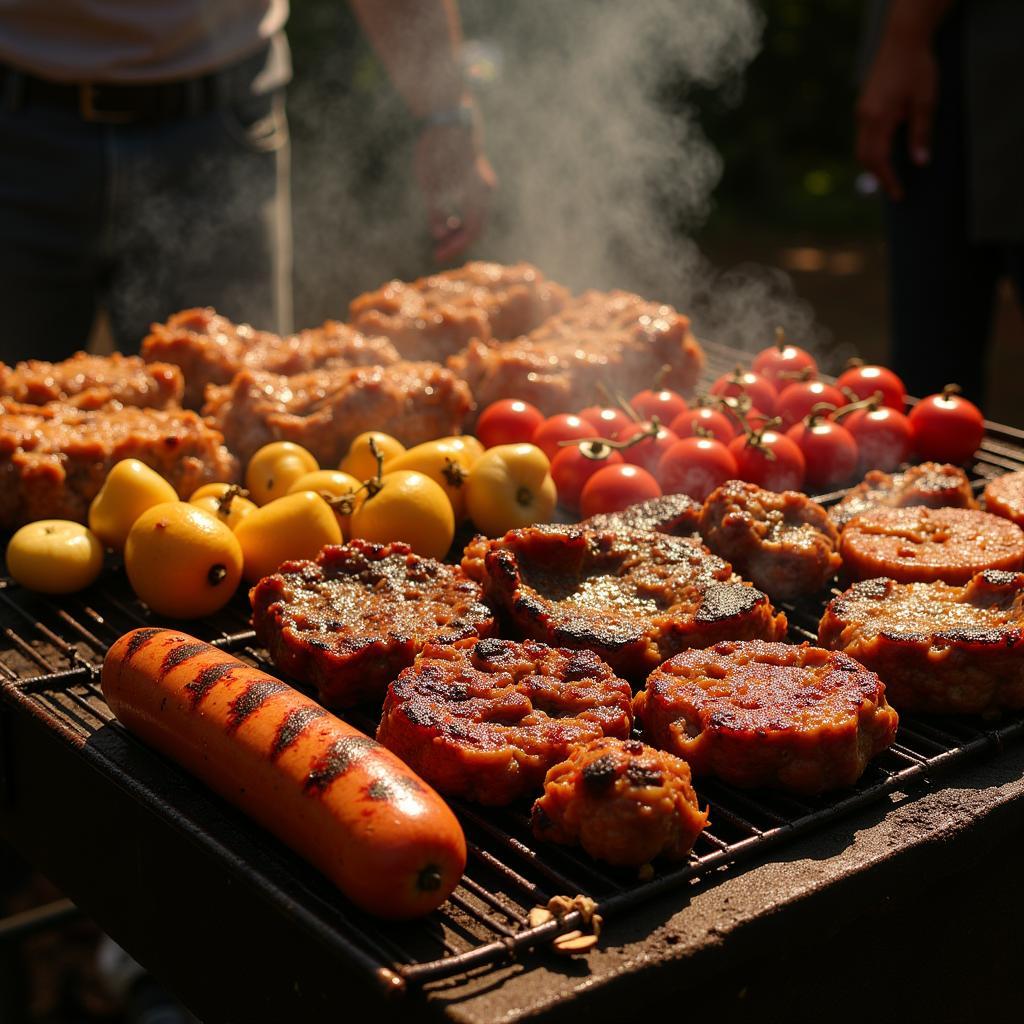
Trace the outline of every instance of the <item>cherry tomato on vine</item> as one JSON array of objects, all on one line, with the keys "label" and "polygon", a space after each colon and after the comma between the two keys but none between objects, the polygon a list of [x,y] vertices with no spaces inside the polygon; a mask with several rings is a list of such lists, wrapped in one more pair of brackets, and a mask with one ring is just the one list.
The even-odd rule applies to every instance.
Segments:
[{"label": "cherry tomato on vine", "polygon": [[830,491],[849,483],[855,476],[859,460],[859,449],[853,437],[843,425],[828,419],[816,417],[810,422],[804,420],[790,427],[785,435],[796,443],[805,460],[805,483],[809,489],[818,492]]},{"label": "cherry tomato on vine", "polygon": [[739,478],[773,491],[800,490],[803,486],[805,471],[805,462],[802,452],[792,439],[770,429],[750,437],[740,436],[730,442],[729,449],[736,460]]},{"label": "cherry tomato on vine", "polygon": [[596,435],[610,440],[616,440],[621,434],[623,430],[631,426],[635,422],[623,410],[613,407],[604,407],[595,405],[582,410],[577,414],[580,418],[589,422],[597,428]]},{"label": "cherry tomato on vine", "polygon": [[877,408],[856,410],[842,419],[842,423],[857,443],[860,454],[860,468],[862,472],[874,469],[890,472],[907,460],[912,449],[912,429],[908,418],[893,408],[884,405]]},{"label": "cherry tomato on vine", "polygon": [[556,414],[544,420],[536,429],[531,439],[531,443],[538,447],[552,460],[560,449],[560,442],[584,439],[599,436],[597,429],[590,421],[571,414]]},{"label": "cherry tomato on vine", "polygon": [[[624,461],[640,466],[655,475],[661,456],[680,438],[669,428],[659,424],[656,433],[621,451]],[[633,425],[631,429],[623,432],[619,440],[627,442],[640,435],[654,430],[653,422],[642,422]]]},{"label": "cherry tomato on vine", "polygon": [[670,424],[670,428],[680,439],[693,436],[701,436],[701,431],[708,433],[715,439],[727,444],[736,434],[736,428],[730,417],[720,410],[702,406],[690,409],[676,417]]},{"label": "cherry tomato on vine", "polygon": [[668,389],[656,390],[646,389],[633,396],[629,404],[641,418],[648,419],[657,416],[661,423],[668,425],[677,415],[687,410],[688,405],[685,399],[677,393]]},{"label": "cherry tomato on vine", "polygon": [[489,448],[504,444],[529,443],[534,433],[543,422],[545,418],[542,412],[532,404],[520,400],[504,399],[489,404],[483,411],[477,421],[476,428],[476,435],[485,447]]},{"label": "cherry tomato on vine", "polygon": [[910,412],[909,419],[913,437],[913,449],[922,459],[942,462],[965,463],[973,456],[984,436],[984,417],[976,405],[957,393],[955,386],[949,385],[940,393],[923,398]]},{"label": "cherry tomato on vine", "polygon": [[780,392],[775,412],[782,420],[783,428],[786,429],[802,420],[811,412],[815,405],[826,403],[838,408],[848,404],[845,396],[836,388],[822,381],[808,381],[789,384]]},{"label": "cherry tomato on vine", "polygon": [[724,443],[714,439],[691,436],[681,439],[671,446],[662,457],[656,473],[665,494],[683,493],[702,503],[712,491],[726,481],[737,476],[736,459]]},{"label": "cherry tomato on vine", "polygon": [[900,412],[905,408],[905,387],[901,379],[892,371],[884,367],[876,365],[859,365],[850,367],[840,375],[836,382],[836,387],[840,389],[848,389],[860,399],[869,398],[877,392],[882,394],[881,403]]},{"label": "cherry tomato on vine", "polygon": [[623,459],[620,453],[603,444],[592,442],[584,442],[562,448],[551,463],[551,473],[557,489],[559,503],[566,508],[574,511],[578,509],[582,490],[587,481],[602,468],[609,465],[621,464]]},{"label": "cherry tomato on vine", "polygon": [[603,467],[586,482],[580,495],[580,513],[583,518],[602,513],[619,511],[633,504],[661,496],[662,491],[656,479],[641,467],[627,463],[621,463]]},{"label": "cherry tomato on vine", "polygon": [[753,408],[762,410],[769,415],[774,414],[777,397],[777,390],[771,382],[759,374],[743,370],[738,367],[736,371],[719,377],[709,389],[712,394],[722,397],[737,397],[743,395],[749,396]]},{"label": "cherry tomato on vine", "polygon": [[781,390],[789,383],[801,379],[801,375],[806,374],[808,379],[814,378],[818,371],[816,361],[806,350],[786,342],[781,327],[776,333],[776,343],[760,351],[752,362],[752,371],[765,377]]}]

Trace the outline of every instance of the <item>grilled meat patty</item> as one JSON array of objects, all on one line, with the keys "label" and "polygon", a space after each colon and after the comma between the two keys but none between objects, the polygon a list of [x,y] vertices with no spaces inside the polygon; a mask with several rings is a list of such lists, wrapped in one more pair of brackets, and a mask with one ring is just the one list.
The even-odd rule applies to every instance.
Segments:
[{"label": "grilled meat patty", "polygon": [[776,600],[789,600],[821,590],[838,569],[840,562],[837,552],[839,535],[823,506],[796,491],[773,492],[740,480],[731,480],[713,491],[705,501],[700,519],[700,532],[710,550],[729,561],[745,577]]},{"label": "grilled meat patty", "polygon": [[984,491],[984,502],[986,511],[1011,521],[1020,526],[1024,526],[1024,470],[1005,474],[988,482]]},{"label": "grilled meat patty", "polygon": [[365,336],[351,327],[334,321],[284,337],[243,324],[236,324],[209,308],[195,308],[176,313],[164,323],[154,323],[140,348],[146,360],[160,360],[179,366],[185,379],[184,403],[191,408],[201,408],[207,384],[228,384],[240,370],[259,370],[288,375],[297,374],[333,361],[335,365],[385,365],[398,361],[398,354],[388,339]]},{"label": "grilled meat patty", "polygon": [[732,568],[693,539],[649,533],[592,530],[579,526],[535,526],[511,531],[497,540],[477,538],[467,546],[462,563],[467,575],[483,584],[485,598],[523,635],[557,646],[593,650],[627,678],[639,682],[662,661],[685,648],[709,646],[726,637],[779,639],[786,632],[786,615],[776,612],[766,596],[732,573]]},{"label": "grilled meat patty", "polygon": [[178,367],[167,363],[148,363],[139,357],[119,354],[99,355],[79,352],[68,359],[55,363],[31,359],[12,366],[0,363],[0,395],[19,403],[34,405],[61,402],[85,409],[126,406],[162,408],[178,407],[183,394],[183,377]]},{"label": "grilled meat patty", "polygon": [[351,367],[346,364],[331,364],[290,377],[250,369],[239,372],[229,385],[208,388],[204,413],[223,431],[229,447],[246,460],[261,446],[275,440],[293,441],[308,449],[323,466],[338,465],[355,437],[364,431],[384,428],[408,446],[459,432],[473,402],[468,387],[440,364],[399,362],[388,366]]},{"label": "grilled meat patty", "polygon": [[223,436],[192,411],[145,409],[132,407],[83,410],[59,402],[35,407],[1,399],[0,412],[0,529],[11,529],[37,519],[60,518],[86,522],[89,507],[113,465],[122,459],[137,458],[169,480],[183,500],[204,483],[237,480],[239,463],[223,444]]},{"label": "grilled meat patty", "polygon": [[1024,566],[1024,531],[1011,522],[981,511],[968,509],[915,506],[907,508],[877,508],[857,516],[843,530],[839,546],[845,575],[854,581],[886,576],[902,582],[943,580],[953,584],[964,584],[977,573],[989,568],[1017,571]]},{"label": "grilled meat patty", "polygon": [[637,741],[605,737],[574,748],[567,759],[553,766],[546,775],[543,795],[533,804],[532,819],[533,832],[539,839],[564,844],[579,844],[590,856],[617,865],[641,866],[660,856],[671,861],[685,860],[708,819],[707,809],[702,811],[692,785],[689,765],[680,758]]},{"label": "grilled meat patty", "polygon": [[683,652],[652,672],[643,691],[635,697],[634,707],[648,741],[687,760],[695,775],[710,774],[740,787],[771,787],[809,795],[856,783],[870,759],[892,743],[899,717],[886,701],[885,686],[877,675],[844,654],[815,647],[756,641],[725,641],[709,649]]},{"label": "grilled meat patty", "polygon": [[441,360],[462,350],[474,338],[483,343],[523,335],[562,308],[570,295],[565,287],[547,279],[537,268],[525,262],[509,266],[489,262],[471,262],[462,267],[408,282],[394,280],[351,301],[349,312],[350,322],[363,333],[388,337],[406,360]]},{"label": "grilled meat patty", "polygon": [[255,633],[282,672],[316,686],[324,705],[343,707],[383,697],[388,685],[428,643],[446,644],[490,634],[494,624],[492,613],[480,600],[480,586],[466,578],[460,568],[417,556],[403,543],[380,545],[354,539],[347,544],[324,547],[315,561],[286,562],[275,575],[263,578],[250,592]]},{"label": "grilled meat patty", "polygon": [[689,319],[671,307],[647,301],[632,293],[590,291],[570,301],[564,309],[524,336],[498,343],[471,342],[464,352],[449,359],[449,365],[469,384],[480,408],[509,394],[535,404],[547,415],[605,400],[602,386],[629,394],[646,387],[667,367],[662,386],[688,392],[693,387],[705,359],[691,331]]},{"label": "grilled meat patty", "polygon": [[927,462],[911,467],[903,473],[890,474],[877,470],[869,471],[862,482],[849,490],[843,498],[829,510],[831,518],[840,530],[855,516],[878,507],[898,507],[925,506],[934,508],[945,507],[976,509],[978,505],[973,495],[969,479],[962,469],[952,465]]},{"label": "grilled meat patty", "polygon": [[882,577],[855,584],[828,604],[819,626],[819,641],[823,646],[845,652],[878,673],[886,682],[889,698],[898,709],[938,713],[981,713],[1003,708],[1024,709],[1024,574],[990,570],[977,574],[964,587],[938,582],[899,583]]},{"label": "grilled meat patty", "polygon": [[596,530],[627,530],[664,533],[676,536],[689,536],[698,533],[702,505],[685,494],[665,495],[632,505],[618,512],[597,514],[582,521],[580,525]]},{"label": "grilled meat patty", "polygon": [[377,738],[441,792],[496,806],[537,792],[549,767],[568,756],[574,746],[605,735],[629,737],[632,724],[630,684],[616,677],[609,666],[590,651],[555,649],[531,640],[520,642],[491,638],[463,641],[452,645],[428,644],[388,690]]}]

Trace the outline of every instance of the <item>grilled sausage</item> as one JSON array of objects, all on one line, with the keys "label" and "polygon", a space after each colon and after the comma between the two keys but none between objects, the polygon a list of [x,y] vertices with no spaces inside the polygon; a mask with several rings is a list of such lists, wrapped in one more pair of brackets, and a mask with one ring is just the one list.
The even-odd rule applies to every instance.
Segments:
[{"label": "grilled sausage", "polygon": [[125,726],[235,804],[322,871],[357,905],[381,917],[410,918],[434,910],[455,887],[465,866],[466,844],[460,825],[444,801],[393,754],[284,683],[195,638],[170,630],[143,627],[123,635],[108,651],[102,670],[102,689],[111,708]]}]

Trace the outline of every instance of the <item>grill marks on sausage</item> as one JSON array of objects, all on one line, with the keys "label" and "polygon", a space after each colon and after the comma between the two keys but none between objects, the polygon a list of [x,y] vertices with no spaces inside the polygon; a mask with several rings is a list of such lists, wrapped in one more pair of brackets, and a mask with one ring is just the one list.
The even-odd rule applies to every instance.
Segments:
[{"label": "grill marks on sausage", "polygon": [[370,751],[379,747],[377,742],[367,737],[353,736],[339,739],[333,742],[329,750],[314,763],[307,777],[305,788],[306,793],[322,794],[338,778],[346,773]]},{"label": "grill marks on sausage", "polygon": [[186,684],[185,689],[189,692],[190,706],[193,711],[214,685],[228,675],[237,665],[230,662],[222,662],[207,666],[201,671],[194,680]]},{"label": "grill marks on sausage", "polygon": [[126,645],[125,661],[128,661],[157,634],[164,632],[163,628],[157,627],[147,627],[136,630]]},{"label": "grill marks on sausage", "polygon": [[199,641],[189,643],[176,644],[165,656],[161,665],[158,678],[162,680],[171,670],[194,657],[211,649],[209,644]]},{"label": "grill marks on sausage", "polygon": [[280,681],[267,677],[250,684],[243,693],[232,701],[228,719],[228,732],[235,732],[245,720],[258,710],[270,696],[291,689]]},{"label": "grill marks on sausage", "polygon": [[324,708],[311,704],[292,709],[279,726],[275,736],[270,755],[270,760],[274,761],[296,740],[310,723],[329,714]]}]

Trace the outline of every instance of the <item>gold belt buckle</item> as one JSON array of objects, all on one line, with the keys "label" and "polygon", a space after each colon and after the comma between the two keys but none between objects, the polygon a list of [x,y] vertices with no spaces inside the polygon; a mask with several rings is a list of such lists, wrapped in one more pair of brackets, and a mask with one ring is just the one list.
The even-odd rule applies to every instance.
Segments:
[{"label": "gold belt buckle", "polygon": [[89,122],[119,124],[128,123],[134,120],[134,114],[129,111],[111,111],[96,107],[96,95],[97,85],[93,83],[81,83],[79,87],[79,108],[82,118]]}]

